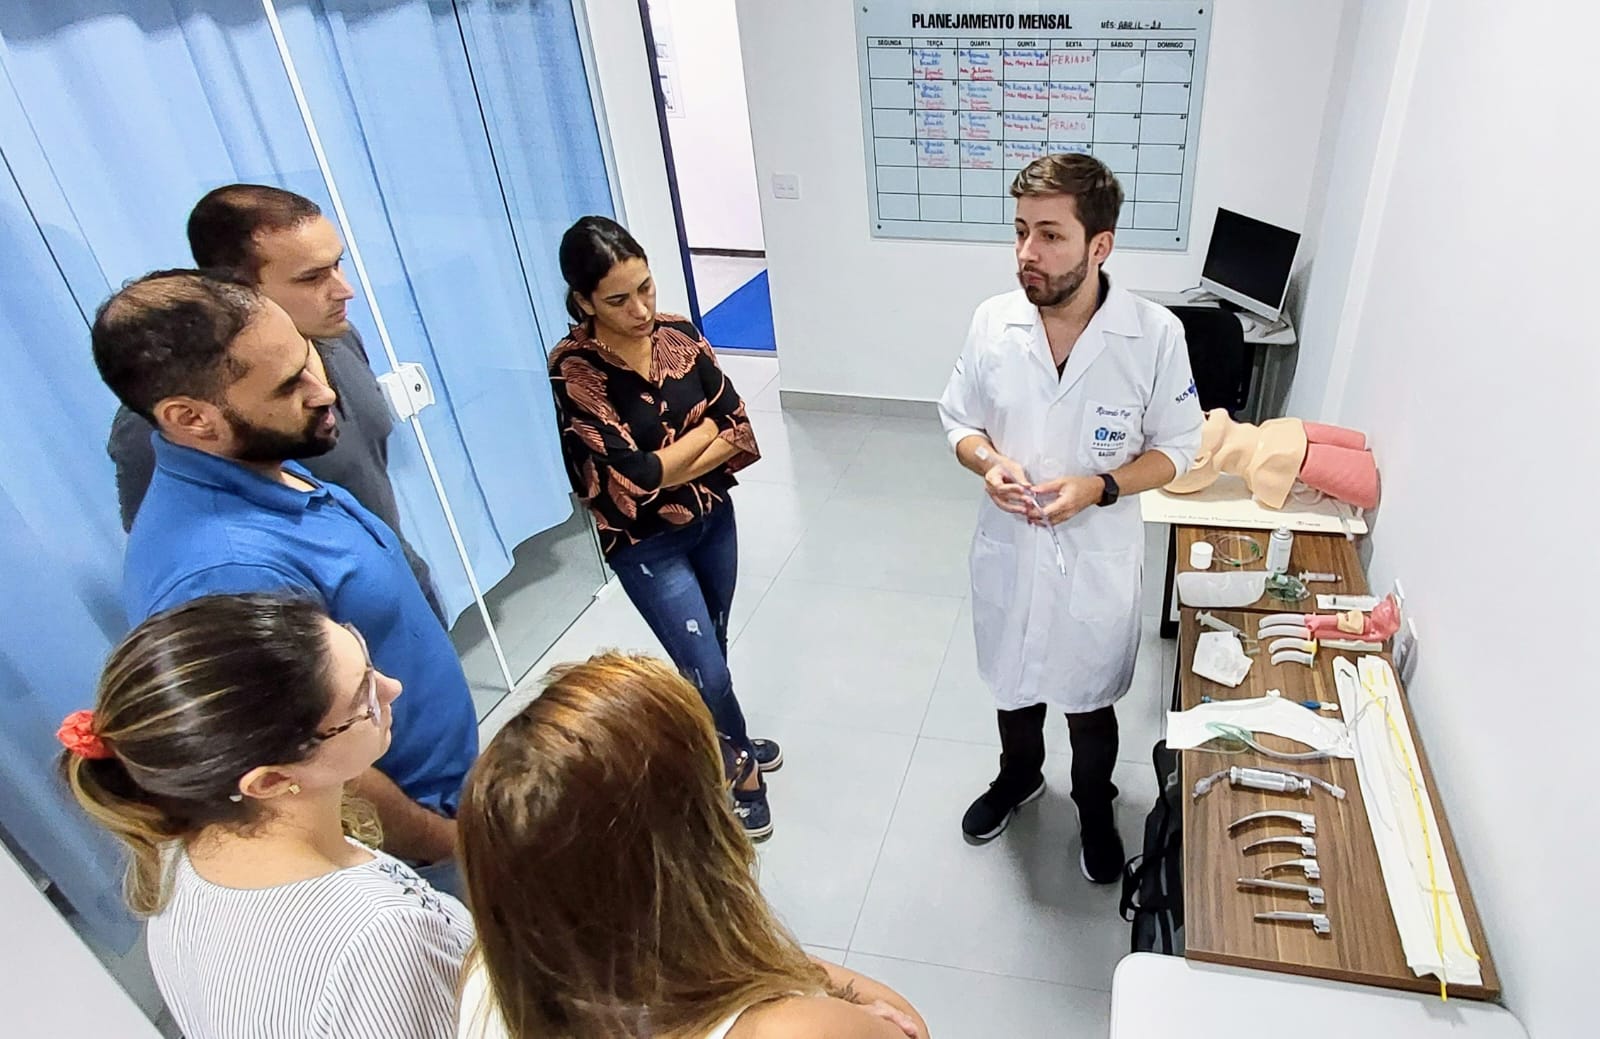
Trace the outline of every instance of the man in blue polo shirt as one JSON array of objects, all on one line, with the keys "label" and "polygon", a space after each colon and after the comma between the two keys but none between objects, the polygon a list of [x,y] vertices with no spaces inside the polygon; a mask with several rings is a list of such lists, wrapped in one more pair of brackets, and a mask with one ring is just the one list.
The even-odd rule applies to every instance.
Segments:
[{"label": "man in blue polo shirt", "polygon": [[319,599],[333,618],[361,630],[377,667],[403,683],[404,693],[393,705],[391,746],[354,788],[378,809],[390,853],[418,863],[442,863],[438,876],[448,884],[460,787],[477,751],[475,712],[459,660],[419,586],[396,534],[340,486],[319,481],[293,460],[329,451],[339,436],[334,391],[319,378],[309,343],[284,310],[243,281],[208,271],[164,271],[131,282],[99,308],[92,331],[94,358],[104,381],[129,409],[153,422],[156,470],[129,536],[122,593],[130,624],[180,603],[210,594],[294,590]]}]

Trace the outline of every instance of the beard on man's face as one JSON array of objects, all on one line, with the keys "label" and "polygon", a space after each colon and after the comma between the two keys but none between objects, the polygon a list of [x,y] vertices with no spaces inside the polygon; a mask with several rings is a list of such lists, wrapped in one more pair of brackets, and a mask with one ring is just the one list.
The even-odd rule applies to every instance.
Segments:
[{"label": "beard on man's face", "polygon": [[[1038,307],[1053,307],[1062,305],[1073,296],[1087,279],[1089,260],[1087,252],[1081,263],[1075,268],[1059,276],[1051,277],[1032,267],[1024,267],[1017,277],[1030,303]],[[1043,284],[1030,284],[1023,280],[1023,274],[1032,273],[1044,278]]]},{"label": "beard on man's face", "polygon": [[339,434],[338,421],[328,422],[326,417],[332,414],[332,404],[315,410],[303,431],[295,435],[257,425],[231,410],[224,411],[235,438],[234,459],[241,462],[268,463],[316,457],[327,453],[336,445]]}]

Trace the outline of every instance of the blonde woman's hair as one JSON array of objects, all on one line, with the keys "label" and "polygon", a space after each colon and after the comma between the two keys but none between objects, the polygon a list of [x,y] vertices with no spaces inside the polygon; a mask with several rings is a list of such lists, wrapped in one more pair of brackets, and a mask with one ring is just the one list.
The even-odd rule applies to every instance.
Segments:
[{"label": "blonde woman's hair", "polygon": [[511,1036],[521,1039],[590,1039],[697,1034],[750,1005],[789,995],[826,991],[827,975],[774,918],[755,879],[756,855],[729,805],[720,748],[710,716],[695,688],[664,662],[612,653],[552,671],[542,695],[508,723],[486,749],[469,776],[459,816],[461,858],[491,993]]},{"label": "blonde woman's hair", "polygon": [[[83,810],[121,842],[130,855],[124,895],[133,912],[144,917],[161,912],[170,894],[170,849],[212,825],[243,831],[262,820],[264,810],[251,797],[233,801],[240,779],[257,766],[294,764],[314,753],[316,733],[331,702],[325,613],[315,604],[282,596],[254,594],[201,598],[148,618],[115,647],[102,674],[93,713],[93,731],[111,752],[110,758],[85,758],[68,750],[59,759],[63,776]],[[352,836],[377,844],[376,814],[364,802],[346,801],[345,824]]]}]

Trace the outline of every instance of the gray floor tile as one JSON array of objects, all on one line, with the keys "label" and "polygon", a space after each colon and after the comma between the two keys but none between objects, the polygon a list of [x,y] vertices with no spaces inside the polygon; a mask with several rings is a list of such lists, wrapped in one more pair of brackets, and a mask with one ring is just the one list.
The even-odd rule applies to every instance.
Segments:
[{"label": "gray floor tile", "polygon": [[717,358],[718,363],[742,398],[748,402],[763,391],[778,378],[778,363],[776,357],[761,357],[739,354],[719,354]]},{"label": "gray floor tile", "polygon": [[806,952],[812,955],[839,965],[844,965],[848,953],[842,950],[807,944],[803,946]]},{"label": "gray floor tile", "polygon": [[730,492],[737,511],[739,551],[739,572],[743,580],[753,577],[775,577],[781,572],[808,526],[820,512],[828,497],[827,492],[804,485],[746,480]]},{"label": "gray floor tile", "polygon": [[[570,624],[587,608],[595,592],[611,576],[601,560],[585,510],[575,503],[572,515],[561,524],[536,535],[515,548],[513,570],[489,591],[485,597],[513,679],[525,674]],[[484,718],[507,693],[504,677],[499,668],[478,607],[474,603],[458,617],[450,633],[465,670],[479,718]],[[437,565],[459,565],[454,559]]]},{"label": "gray floor tile", "polygon": [[809,526],[789,560],[785,575],[812,580],[841,582],[855,586],[965,597],[969,584],[967,554],[976,515],[976,505],[946,499],[906,498],[857,498],[835,494]]},{"label": "gray floor tile", "polygon": [[820,725],[792,721],[770,722],[759,712],[751,712],[751,730],[778,739],[783,744],[785,763],[782,770],[767,777],[775,833],[759,846],[761,886],[778,915],[801,941],[839,950],[846,948],[868,886],[915,742],[914,737],[868,732],[843,723]]},{"label": "gray floor tile", "polygon": [[858,455],[842,476],[837,488],[838,493],[853,496],[901,498],[945,498],[970,504],[969,513],[976,515],[976,505],[984,493],[980,479],[957,463],[937,419],[909,419],[878,417],[867,434]]},{"label": "gray floor tile", "polygon": [[[977,743],[999,748],[992,696],[978,675],[972,628],[971,600],[963,601],[920,732],[925,737]],[[1151,746],[1163,735],[1165,713],[1170,697],[1174,643],[1160,639],[1156,617],[1152,616],[1145,619],[1134,677],[1126,696],[1116,704],[1120,734],[1119,759],[1136,763],[1149,762]],[[1046,728],[1048,744],[1055,753],[1068,754],[1066,725],[1059,712],[1052,711]]]},{"label": "gray floor tile", "polygon": [[927,1022],[930,1034],[938,1039],[1049,1039],[1105,1036],[1109,1027],[1110,999],[1109,992],[855,953],[847,959],[845,966],[884,983],[907,998]]},{"label": "gray floor tile", "polygon": [[[506,698],[480,720],[480,741],[486,741],[507,720],[531,700],[543,675],[556,664],[583,660],[599,652],[614,649],[666,658],[665,651],[621,588],[613,583],[598,596],[588,610],[562,634],[519,683],[517,692]],[[741,575],[729,624],[730,643],[735,642],[756,611],[771,585],[771,578]]]},{"label": "gray floor tile", "polygon": [[[920,738],[850,949],[853,954],[879,955],[1109,991],[1113,966],[1128,949],[1128,925],[1117,916],[1118,885],[1092,886],[1079,873],[1076,817],[1068,797],[1067,756],[1055,755],[1045,767],[1050,788],[1045,798],[1022,810],[1006,832],[985,847],[966,845],[958,827],[961,814],[993,777],[996,762],[990,747]],[[1119,825],[1126,840],[1133,841],[1156,794],[1152,769],[1123,763],[1115,775],[1123,793],[1118,804]]]},{"label": "gray floor tile", "polygon": [[761,459],[738,473],[741,482],[780,483],[805,486],[811,492],[830,492],[855,458],[871,428],[871,418],[819,412],[791,411],[751,411],[751,423],[762,455]]},{"label": "gray floor tile", "polygon": [[784,575],[776,580],[731,651],[731,664],[740,698],[749,715],[844,725],[857,729],[914,735],[918,732],[960,602],[956,599],[803,581]]}]

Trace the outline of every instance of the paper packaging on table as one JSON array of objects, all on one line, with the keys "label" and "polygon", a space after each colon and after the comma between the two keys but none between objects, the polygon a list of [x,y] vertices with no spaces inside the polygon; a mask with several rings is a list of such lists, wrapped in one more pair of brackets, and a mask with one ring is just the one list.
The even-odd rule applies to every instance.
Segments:
[{"label": "paper packaging on table", "polygon": [[1408,965],[1418,977],[1429,974],[1455,985],[1481,985],[1482,978],[1426,781],[1407,718],[1406,706],[1391,668],[1381,657],[1364,657],[1354,664],[1342,656],[1334,662],[1335,683],[1342,710],[1352,723],[1356,770],[1391,908]]},{"label": "paper packaging on table", "polygon": [[1180,605],[1203,608],[1237,608],[1247,606],[1257,601],[1264,594],[1268,575],[1265,571],[1233,571],[1229,572],[1185,572],[1177,575],[1176,586]]},{"label": "paper packaging on table", "polygon": [[1166,742],[1171,750],[1193,749],[1219,737],[1208,726],[1212,723],[1228,724],[1255,733],[1268,733],[1289,739],[1340,758],[1355,757],[1351,739],[1345,725],[1321,716],[1279,695],[1208,703],[1180,712],[1169,712]]},{"label": "paper packaging on table", "polygon": [[1238,686],[1249,672],[1252,662],[1244,652],[1238,638],[1230,632],[1206,632],[1199,636],[1191,669],[1199,676],[1232,688]]}]

